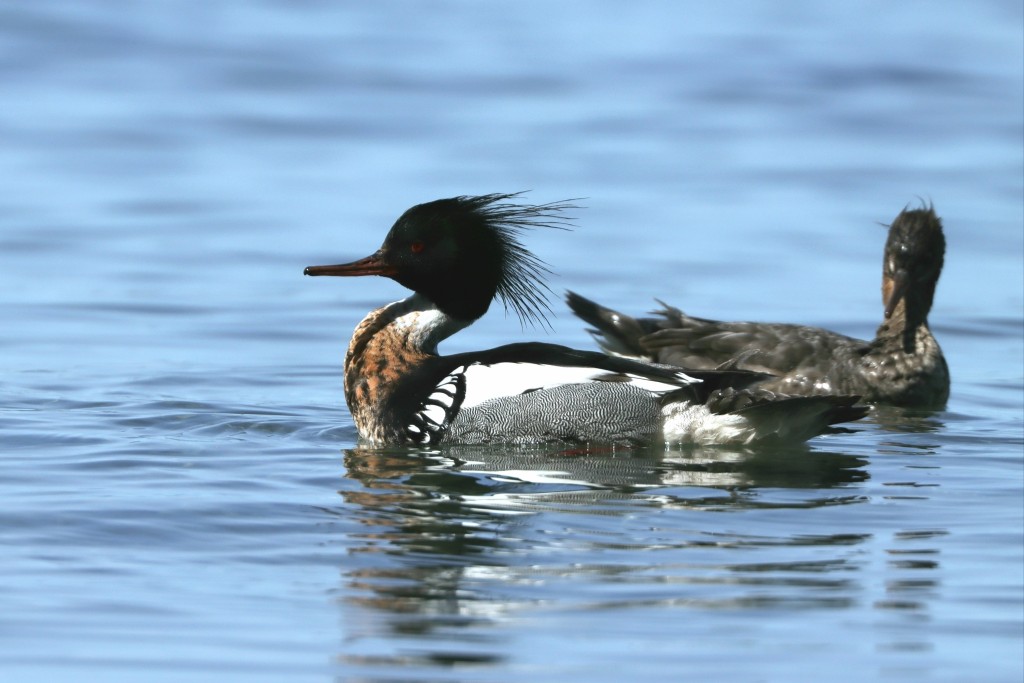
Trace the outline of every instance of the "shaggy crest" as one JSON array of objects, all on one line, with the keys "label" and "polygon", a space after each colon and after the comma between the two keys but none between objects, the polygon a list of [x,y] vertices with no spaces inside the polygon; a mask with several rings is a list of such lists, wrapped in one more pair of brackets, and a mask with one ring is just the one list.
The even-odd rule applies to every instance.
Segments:
[{"label": "shaggy crest", "polygon": [[545,279],[552,273],[547,264],[524,247],[519,238],[527,230],[537,228],[571,229],[570,217],[563,216],[560,212],[580,208],[567,200],[537,205],[514,204],[505,202],[525,193],[496,193],[478,196],[460,196],[452,199],[478,216],[492,229],[503,254],[500,279],[496,290],[506,310],[513,309],[524,326],[527,322],[548,327],[547,315],[551,310],[548,298],[552,292]]}]

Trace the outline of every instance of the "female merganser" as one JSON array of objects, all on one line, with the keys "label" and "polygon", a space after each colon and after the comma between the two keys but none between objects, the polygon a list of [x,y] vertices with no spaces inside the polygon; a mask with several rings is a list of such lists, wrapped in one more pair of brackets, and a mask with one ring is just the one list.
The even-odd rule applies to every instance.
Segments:
[{"label": "female merganser", "polygon": [[821,433],[831,424],[861,418],[867,410],[852,397],[793,398],[747,387],[765,376],[736,370],[688,371],[545,343],[517,343],[483,351],[440,356],[436,345],[484,315],[496,295],[523,321],[545,322],[547,267],[516,239],[525,228],[566,226],[558,213],[572,206],[563,202],[535,206],[504,203],[516,194],[491,194],[438,200],[412,207],[397,220],[377,252],[349,264],[307,267],[304,274],[344,276],[385,275],[415,292],[409,297],[373,311],[356,327],[344,363],[345,398],[361,437],[375,445],[413,445],[568,442],[573,443],[635,444],[647,442],[752,444],[761,441],[801,441]]},{"label": "female merganser", "polygon": [[607,353],[695,369],[725,367],[766,373],[772,376],[757,386],[793,395],[856,394],[866,401],[914,407],[942,407],[949,397],[950,378],[946,360],[926,321],[944,261],[945,242],[941,222],[931,207],[902,211],[889,228],[883,261],[882,296],[885,317],[872,341],[863,341],[819,328],[789,324],[725,322],[693,317],[665,304],[658,317],[636,319],[608,309],[569,291],[567,298],[569,306],[583,320],[598,329],[591,332]]}]

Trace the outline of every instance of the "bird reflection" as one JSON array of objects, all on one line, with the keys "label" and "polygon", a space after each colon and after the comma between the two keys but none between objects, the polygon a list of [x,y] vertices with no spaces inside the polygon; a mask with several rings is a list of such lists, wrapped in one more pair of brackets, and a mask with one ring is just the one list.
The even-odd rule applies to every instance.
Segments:
[{"label": "bird reflection", "polygon": [[[559,450],[535,448],[454,447],[435,451],[358,448],[345,451],[344,462],[353,484],[342,489],[346,516],[360,526],[344,566],[343,612],[348,635],[339,656],[349,666],[439,669],[460,665],[485,666],[515,658],[506,633],[520,627],[516,617],[549,601],[591,601],[603,594],[591,586],[613,581],[619,593],[650,607],[652,590],[666,608],[706,609],[853,609],[865,601],[885,615],[926,614],[937,585],[938,560],[931,537],[913,531],[888,542],[843,524],[815,535],[802,525],[807,509],[865,503],[866,459],[847,454],[799,448],[747,451],[725,449]],[[701,515],[706,512],[791,508],[792,531],[775,536],[749,535],[735,529],[740,515]],[[643,536],[643,510],[673,510],[675,523]],[[872,547],[885,553],[884,585],[864,583]],[[660,548],[656,556],[644,551],[647,542]],[[632,603],[617,599],[616,610]]]},{"label": "bird reflection", "polygon": [[[867,479],[864,459],[846,454],[810,451],[803,447],[751,452],[725,449],[557,450],[538,448],[451,447],[440,451],[359,448],[345,451],[346,474],[360,483],[339,493],[354,509],[358,523],[365,527],[357,554],[387,553],[419,566],[397,570],[406,580],[397,582],[392,564],[386,570],[368,569],[351,576],[357,582],[372,576],[384,582],[375,588],[375,607],[405,613],[428,597],[432,612],[445,599],[454,599],[463,566],[492,563],[494,555],[516,551],[518,516],[560,511],[628,515],[631,502],[672,508],[715,509],[756,506],[801,508],[861,502],[862,497],[841,487]],[[759,488],[811,489],[811,494],[784,503],[758,500]],[[443,611],[460,612],[454,606]]]},{"label": "bird reflection", "polygon": [[925,455],[934,455],[942,446],[940,435],[946,431],[946,418],[952,417],[947,412],[879,405],[874,407],[866,421],[873,422],[879,426],[878,433],[877,453],[888,455],[909,452]]},{"label": "bird reflection", "polygon": [[945,411],[939,411],[878,405],[873,408],[867,420],[877,424],[883,431],[903,433],[931,433],[943,431],[946,426],[945,422],[941,417]]}]

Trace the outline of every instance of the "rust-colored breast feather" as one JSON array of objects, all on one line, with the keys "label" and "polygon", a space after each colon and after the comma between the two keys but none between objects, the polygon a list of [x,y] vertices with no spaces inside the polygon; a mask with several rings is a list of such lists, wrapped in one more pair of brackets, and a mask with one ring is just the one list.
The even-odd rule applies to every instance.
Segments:
[{"label": "rust-colored breast feather", "polygon": [[400,381],[431,356],[417,349],[409,340],[410,331],[395,324],[385,308],[372,313],[356,327],[346,355],[344,384],[346,401],[360,434],[372,440],[393,442],[396,434],[404,435],[404,425],[391,424],[389,407],[404,405],[406,401],[392,398],[402,385]]}]

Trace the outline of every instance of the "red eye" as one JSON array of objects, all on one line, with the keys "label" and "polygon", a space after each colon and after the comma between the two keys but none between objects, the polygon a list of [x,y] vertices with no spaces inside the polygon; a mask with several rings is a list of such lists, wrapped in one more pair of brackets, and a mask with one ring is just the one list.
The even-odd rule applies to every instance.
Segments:
[{"label": "red eye", "polygon": [[410,246],[410,250],[413,254],[417,254],[422,252],[425,248],[424,242],[419,241],[413,241]]}]

